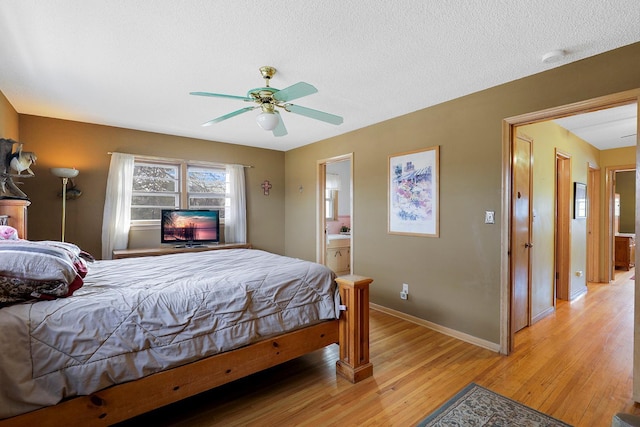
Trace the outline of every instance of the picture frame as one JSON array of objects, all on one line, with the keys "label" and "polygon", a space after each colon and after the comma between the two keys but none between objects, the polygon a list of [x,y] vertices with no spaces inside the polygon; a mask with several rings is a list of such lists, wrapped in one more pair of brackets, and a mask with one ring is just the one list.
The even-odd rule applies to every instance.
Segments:
[{"label": "picture frame", "polygon": [[394,234],[430,237],[439,237],[439,145],[418,150],[391,155],[388,159],[388,234]]},{"label": "picture frame", "polygon": [[587,215],[587,191],[586,184],[578,182],[574,182],[574,219],[586,219]]}]

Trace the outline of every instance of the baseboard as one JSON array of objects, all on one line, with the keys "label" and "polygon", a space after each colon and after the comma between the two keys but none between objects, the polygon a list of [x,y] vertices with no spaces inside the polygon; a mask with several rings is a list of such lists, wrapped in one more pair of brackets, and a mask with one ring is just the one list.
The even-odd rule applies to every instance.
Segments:
[{"label": "baseboard", "polygon": [[536,323],[546,317],[554,313],[556,308],[552,306],[540,313],[535,316],[531,319],[531,323],[532,325]]},{"label": "baseboard", "polygon": [[570,297],[570,301],[572,302],[585,295],[587,295],[586,294],[588,290],[586,286],[585,287],[573,293]]},{"label": "baseboard", "polygon": [[376,310],[407,321],[423,326],[440,333],[483,348],[500,353],[500,345],[456,330],[448,328],[426,320],[392,309],[370,302],[370,309]]}]

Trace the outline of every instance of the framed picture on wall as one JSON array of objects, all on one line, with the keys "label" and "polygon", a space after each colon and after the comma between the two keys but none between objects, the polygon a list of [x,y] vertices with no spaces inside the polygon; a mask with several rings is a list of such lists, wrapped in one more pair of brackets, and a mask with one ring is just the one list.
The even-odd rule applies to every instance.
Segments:
[{"label": "framed picture on wall", "polygon": [[587,203],[586,184],[577,182],[574,182],[574,219],[585,219],[587,216]]},{"label": "framed picture on wall", "polygon": [[388,165],[388,234],[394,234],[439,237],[439,145],[419,150],[397,154],[389,156]]}]

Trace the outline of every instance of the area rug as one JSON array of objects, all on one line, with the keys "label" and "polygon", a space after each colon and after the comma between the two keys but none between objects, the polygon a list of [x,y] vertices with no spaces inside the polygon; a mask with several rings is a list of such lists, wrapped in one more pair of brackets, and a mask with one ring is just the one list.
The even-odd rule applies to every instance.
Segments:
[{"label": "area rug", "polygon": [[472,382],[419,424],[418,427],[470,426],[505,427],[509,426],[518,427],[534,427],[538,426],[553,427],[560,426],[565,427],[569,425],[510,399],[493,392]]}]

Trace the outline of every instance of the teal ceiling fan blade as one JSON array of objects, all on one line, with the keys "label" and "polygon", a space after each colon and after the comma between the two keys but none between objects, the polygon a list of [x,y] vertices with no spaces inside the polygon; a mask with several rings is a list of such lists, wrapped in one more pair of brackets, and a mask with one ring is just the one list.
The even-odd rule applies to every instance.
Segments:
[{"label": "teal ceiling fan blade", "polygon": [[290,104],[287,105],[285,105],[285,109],[288,111],[322,121],[336,125],[343,124],[343,118],[339,116],[308,108]]},{"label": "teal ceiling fan blade", "polygon": [[247,107],[227,114],[211,120],[207,122],[202,124],[202,126],[209,126],[222,121],[226,120],[230,118],[241,114],[252,110],[256,108],[260,108],[257,106],[255,107]]},{"label": "teal ceiling fan blade", "polygon": [[316,88],[310,84],[303,82],[299,82],[284,89],[280,90],[273,95],[273,98],[280,102],[286,102],[306,96],[318,92]]},{"label": "teal ceiling fan blade", "polygon": [[205,92],[190,92],[191,95],[201,96],[216,97],[235,99],[237,99],[252,102],[255,100],[252,98],[247,97],[243,96],[237,96],[233,95],[221,94]]},{"label": "teal ceiling fan blade", "polygon": [[273,112],[279,116],[279,120],[278,124],[274,130],[272,132],[275,137],[279,137],[284,136],[288,134],[287,130],[284,124],[282,115],[278,114],[280,113],[276,111]]}]

